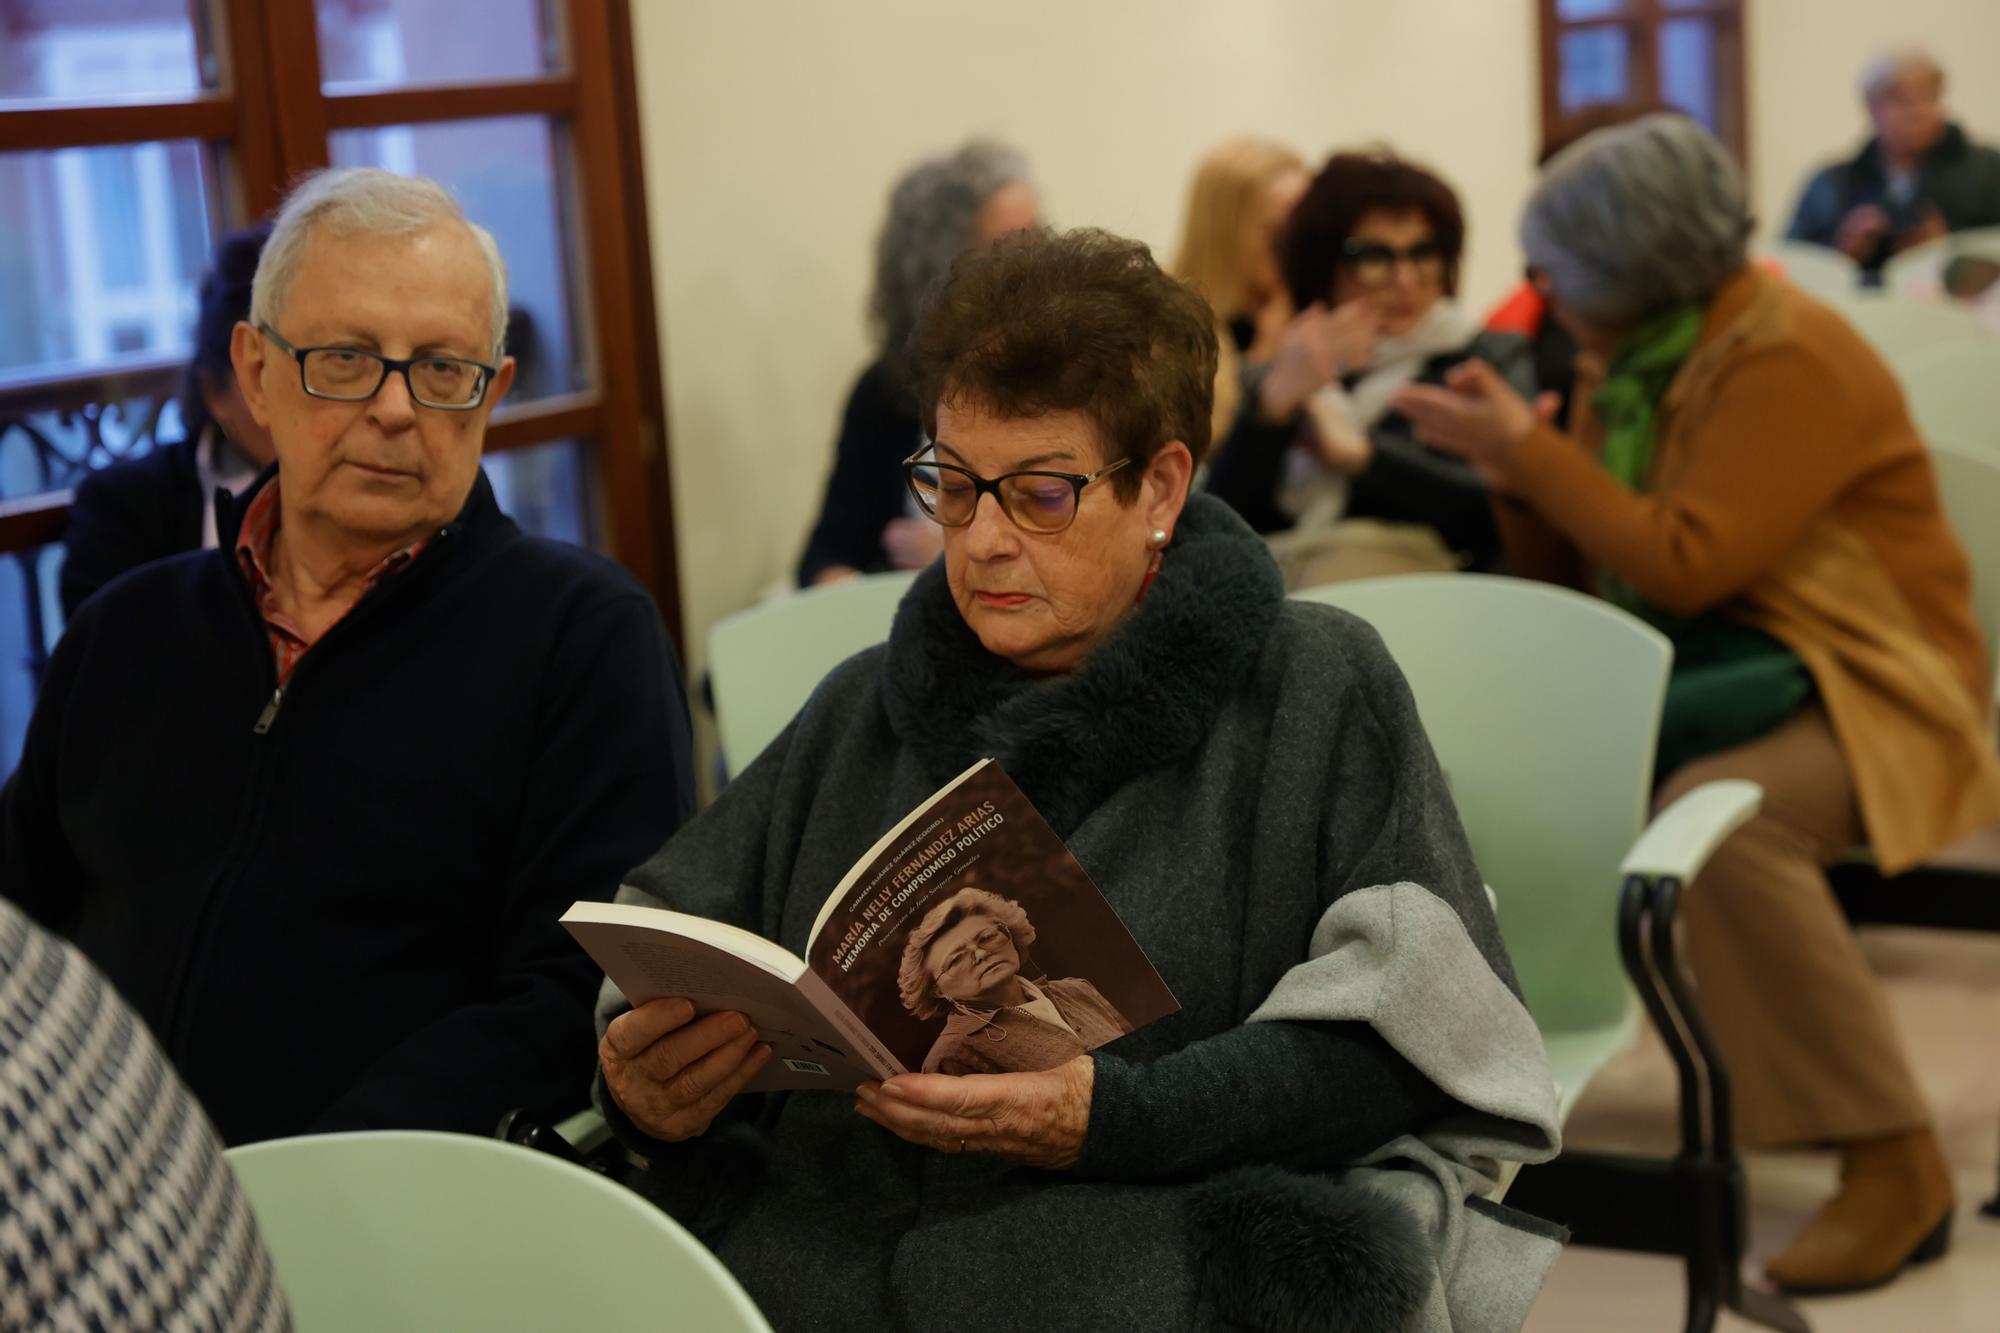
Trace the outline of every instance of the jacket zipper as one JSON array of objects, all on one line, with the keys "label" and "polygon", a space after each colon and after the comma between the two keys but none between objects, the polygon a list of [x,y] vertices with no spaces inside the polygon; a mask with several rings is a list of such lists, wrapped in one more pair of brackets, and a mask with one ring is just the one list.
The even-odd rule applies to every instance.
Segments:
[{"label": "jacket zipper", "polygon": [[285,689],[284,685],[278,685],[275,689],[270,699],[265,706],[253,727],[253,734],[260,736],[268,734],[275,721],[284,697]]},{"label": "jacket zipper", "polygon": [[[263,815],[275,759],[275,740],[258,742],[243,817],[224,855],[221,869],[202,905],[187,955],[182,959],[170,993],[164,1032],[170,1057],[179,1059],[188,1036],[189,995],[198,964],[204,961],[220,903],[229,895],[241,877]],[[392,602],[398,589],[409,586],[400,579],[388,587],[371,590],[312,648],[320,649],[356,619],[380,606],[385,592]],[[307,665],[301,660],[289,683],[274,683],[273,692],[253,725],[252,734],[260,738],[267,737],[274,727],[286,695]],[[234,569],[250,616],[258,649],[270,663],[271,649],[262,614],[252,590]],[[457,536],[458,524],[441,529],[434,541],[445,541]]]}]

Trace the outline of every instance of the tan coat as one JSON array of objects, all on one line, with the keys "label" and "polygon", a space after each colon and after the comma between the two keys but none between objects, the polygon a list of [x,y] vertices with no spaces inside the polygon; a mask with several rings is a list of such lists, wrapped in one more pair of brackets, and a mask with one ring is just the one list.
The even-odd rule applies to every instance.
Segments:
[{"label": "tan coat", "polygon": [[1515,493],[1524,504],[1498,503],[1501,532],[1517,572],[1583,587],[1594,567],[1609,568],[1650,601],[1681,615],[1718,609],[1787,643],[1811,671],[1851,771],[1867,832],[1883,870],[1896,874],[1965,834],[2000,822],[2000,772],[1990,714],[1992,679],[1971,607],[1969,564],[1940,507],[1935,475],[1892,373],[1840,316],[1781,280],[1747,268],[1724,285],[1710,304],[1698,343],[1663,398],[1647,491],[1634,494],[1595,461],[1603,436],[1586,409],[1592,380],[1578,384],[1579,433],[1583,446],[1544,426],[1522,443]]}]

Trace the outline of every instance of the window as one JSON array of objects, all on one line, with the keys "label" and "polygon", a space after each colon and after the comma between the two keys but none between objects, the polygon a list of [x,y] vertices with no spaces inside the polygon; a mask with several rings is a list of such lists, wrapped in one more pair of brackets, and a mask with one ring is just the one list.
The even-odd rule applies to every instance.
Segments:
[{"label": "window", "polygon": [[183,437],[175,396],[213,240],[271,209],[296,174],[325,165],[369,164],[439,177],[498,239],[512,274],[508,344],[520,363],[516,386],[489,429],[486,467],[505,508],[529,531],[601,547],[652,588],[669,628],[679,629],[658,351],[644,216],[628,0],[0,0],[0,289],[19,296],[0,325],[0,776],[12,768],[48,649],[61,629],[55,593],[68,491],[86,473]]},{"label": "window", "polygon": [[1545,144],[1568,138],[1588,122],[1581,118],[1597,107],[1624,105],[1667,105],[1680,109],[1712,131],[1743,160],[1745,148],[1742,0],[1541,0],[1542,130]]}]

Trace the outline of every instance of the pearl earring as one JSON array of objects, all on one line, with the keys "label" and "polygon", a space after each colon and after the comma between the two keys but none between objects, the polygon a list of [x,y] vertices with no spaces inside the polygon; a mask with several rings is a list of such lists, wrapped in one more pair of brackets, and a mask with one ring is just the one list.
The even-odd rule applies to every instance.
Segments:
[{"label": "pearl earring", "polygon": [[1152,546],[1160,548],[1167,544],[1169,534],[1164,529],[1156,529],[1151,532],[1150,541]]}]

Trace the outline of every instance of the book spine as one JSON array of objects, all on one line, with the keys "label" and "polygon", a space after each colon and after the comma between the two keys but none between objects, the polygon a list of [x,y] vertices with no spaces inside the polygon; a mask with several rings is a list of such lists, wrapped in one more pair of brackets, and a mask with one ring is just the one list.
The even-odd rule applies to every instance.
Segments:
[{"label": "book spine", "polygon": [[809,966],[801,972],[796,984],[799,993],[842,1034],[879,1079],[909,1072],[882,1044],[872,1032]]}]

